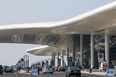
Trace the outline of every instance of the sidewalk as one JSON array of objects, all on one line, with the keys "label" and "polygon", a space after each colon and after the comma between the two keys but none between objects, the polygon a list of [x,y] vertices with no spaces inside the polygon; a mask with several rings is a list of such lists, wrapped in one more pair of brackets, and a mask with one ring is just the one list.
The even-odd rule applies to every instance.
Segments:
[{"label": "sidewalk", "polygon": [[84,70],[86,71],[81,71],[81,73],[88,74],[99,75],[107,76],[106,75],[108,74],[105,72],[95,72],[89,73],[89,71]]},{"label": "sidewalk", "polygon": [[[20,73],[25,74],[38,76],[37,74],[31,74],[31,71],[27,73],[23,70],[21,70],[17,73]],[[41,71],[39,77],[40,77],[42,73]]]},{"label": "sidewalk", "polygon": [[31,75],[31,73],[27,73],[23,70],[19,70],[21,71],[18,71],[18,73],[27,74]]}]

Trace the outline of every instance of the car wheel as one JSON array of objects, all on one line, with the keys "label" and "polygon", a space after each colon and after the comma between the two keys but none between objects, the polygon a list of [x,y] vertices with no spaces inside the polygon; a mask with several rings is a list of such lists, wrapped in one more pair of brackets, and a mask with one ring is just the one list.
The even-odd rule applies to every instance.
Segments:
[{"label": "car wheel", "polygon": [[41,72],[44,74],[45,74],[43,71]]},{"label": "car wheel", "polygon": [[50,74],[53,74],[53,72],[50,72]]},{"label": "car wheel", "polygon": [[3,72],[0,74],[3,75]]},{"label": "car wheel", "polygon": [[76,75],[76,77],[81,77],[80,73],[79,75]]},{"label": "car wheel", "polygon": [[79,74],[78,77],[81,77],[81,74]]}]

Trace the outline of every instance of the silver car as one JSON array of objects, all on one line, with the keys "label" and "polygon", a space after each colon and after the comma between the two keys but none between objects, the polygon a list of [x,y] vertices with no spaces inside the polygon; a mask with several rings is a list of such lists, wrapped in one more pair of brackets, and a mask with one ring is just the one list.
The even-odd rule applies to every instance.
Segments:
[{"label": "silver car", "polygon": [[48,73],[49,73],[53,74],[53,70],[51,66],[44,66],[42,70],[43,74]]}]

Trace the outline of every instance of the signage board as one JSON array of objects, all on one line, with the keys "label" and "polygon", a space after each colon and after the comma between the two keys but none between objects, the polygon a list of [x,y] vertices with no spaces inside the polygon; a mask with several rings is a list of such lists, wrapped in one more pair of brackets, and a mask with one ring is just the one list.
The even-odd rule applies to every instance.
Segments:
[{"label": "signage board", "polygon": [[107,69],[107,74],[109,75],[113,75],[114,73],[114,69]]},{"label": "signage board", "polygon": [[36,69],[32,69],[32,74],[38,74],[38,70]]}]

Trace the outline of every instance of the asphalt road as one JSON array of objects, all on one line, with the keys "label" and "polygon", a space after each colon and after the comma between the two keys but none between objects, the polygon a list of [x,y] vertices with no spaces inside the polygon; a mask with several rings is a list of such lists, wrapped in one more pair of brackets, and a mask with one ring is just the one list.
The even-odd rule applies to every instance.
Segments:
[{"label": "asphalt road", "polygon": [[[37,77],[39,76],[30,75],[17,73],[5,73],[2,75],[0,75],[0,77]],[[65,74],[63,73],[55,73],[53,74],[41,74],[41,76],[39,77],[65,77]],[[102,76],[94,75],[82,74],[82,77],[114,77],[112,76]],[[72,76],[70,77],[74,77],[76,76]]]}]

